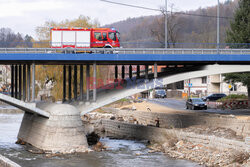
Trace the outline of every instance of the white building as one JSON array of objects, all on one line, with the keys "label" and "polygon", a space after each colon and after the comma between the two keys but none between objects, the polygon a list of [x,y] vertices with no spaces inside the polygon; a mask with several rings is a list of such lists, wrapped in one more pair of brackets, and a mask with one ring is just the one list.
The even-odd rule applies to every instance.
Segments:
[{"label": "white building", "polygon": [[240,83],[237,83],[233,85],[231,85],[232,87],[230,90],[229,87],[230,84],[225,83],[223,80],[223,76],[220,74],[218,75],[213,75],[205,77],[191,79],[189,80],[185,80],[184,83],[184,92],[187,93],[190,91],[191,94],[193,94],[201,96],[205,96],[212,93],[224,93],[228,95],[229,94],[247,94],[247,88]]}]

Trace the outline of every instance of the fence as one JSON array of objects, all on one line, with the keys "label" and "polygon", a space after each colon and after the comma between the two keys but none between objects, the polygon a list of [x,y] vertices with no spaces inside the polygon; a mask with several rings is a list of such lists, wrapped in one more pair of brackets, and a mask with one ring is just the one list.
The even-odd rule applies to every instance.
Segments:
[{"label": "fence", "polygon": [[[125,54],[217,54],[217,49],[176,49],[168,48],[170,49],[152,48],[0,48],[0,53],[77,53],[81,52],[86,53],[106,53]],[[219,52],[221,54],[232,54],[249,55],[250,53],[250,49],[220,49]]]}]

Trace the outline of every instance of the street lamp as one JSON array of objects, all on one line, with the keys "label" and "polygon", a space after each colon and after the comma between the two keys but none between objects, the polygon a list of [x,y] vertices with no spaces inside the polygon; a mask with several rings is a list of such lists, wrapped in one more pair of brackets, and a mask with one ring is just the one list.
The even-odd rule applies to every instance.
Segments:
[{"label": "street lamp", "polygon": [[217,54],[221,53],[219,52],[220,46],[220,4],[219,0],[218,0],[217,11]]},{"label": "street lamp", "polygon": [[166,10],[165,19],[165,48],[169,47],[168,46],[167,39],[168,41],[168,28],[167,25],[168,27],[167,21],[168,23],[167,18],[168,18],[167,15],[167,0],[165,0],[165,12]]}]

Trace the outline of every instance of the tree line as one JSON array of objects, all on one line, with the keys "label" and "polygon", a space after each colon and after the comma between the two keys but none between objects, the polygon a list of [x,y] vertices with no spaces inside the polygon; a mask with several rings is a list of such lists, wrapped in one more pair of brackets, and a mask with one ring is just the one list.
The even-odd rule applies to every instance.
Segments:
[{"label": "tree line", "polygon": [[9,28],[0,28],[0,47],[3,48],[7,48],[24,47],[33,47],[33,41],[34,41],[32,37],[28,35],[26,35],[24,36],[19,33],[15,33]]},{"label": "tree line", "polygon": [[[202,8],[193,11],[183,12],[174,12],[174,8],[173,4],[168,10],[168,47],[177,48],[216,48],[217,20],[216,16],[217,14],[217,6]],[[120,31],[123,47],[165,47],[165,16],[166,14],[163,9],[160,15],[154,16],[150,16],[135,18],[128,18],[127,20],[118,22],[107,26],[116,28]],[[230,28],[230,22],[233,21],[234,17],[235,10],[237,9],[239,0],[235,0],[233,1],[229,0],[225,2],[220,4],[220,43],[226,43],[226,33]],[[221,48],[225,48],[227,44],[221,44]]]}]

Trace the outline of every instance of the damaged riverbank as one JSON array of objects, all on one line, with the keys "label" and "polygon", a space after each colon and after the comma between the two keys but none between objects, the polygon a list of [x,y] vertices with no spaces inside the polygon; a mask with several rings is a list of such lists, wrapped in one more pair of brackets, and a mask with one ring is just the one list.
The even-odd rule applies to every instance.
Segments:
[{"label": "damaged riverbank", "polygon": [[[207,166],[249,166],[250,162],[249,155],[249,149],[245,139],[249,134],[249,120],[244,117],[244,119],[231,116],[223,116],[216,114],[188,113],[176,112],[164,108],[165,112],[161,112],[156,110],[152,111],[148,111],[147,108],[154,109],[155,106],[148,104],[143,104],[142,106],[146,107],[146,111],[138,106],[136,107],[144,111],[138,111],[132,108],[127,107],[111,108],[103,108],[88,114],[83,117],[84,124],[89,132],[93,131],[100,135],[103,131],[107,137],[108,136],[115,138],[125,139],[146,140],[150,141],[149,147],[153,151],[161,151],[174,158],[191,160]],[[156,127],[158,122],[159,127]]]}]

